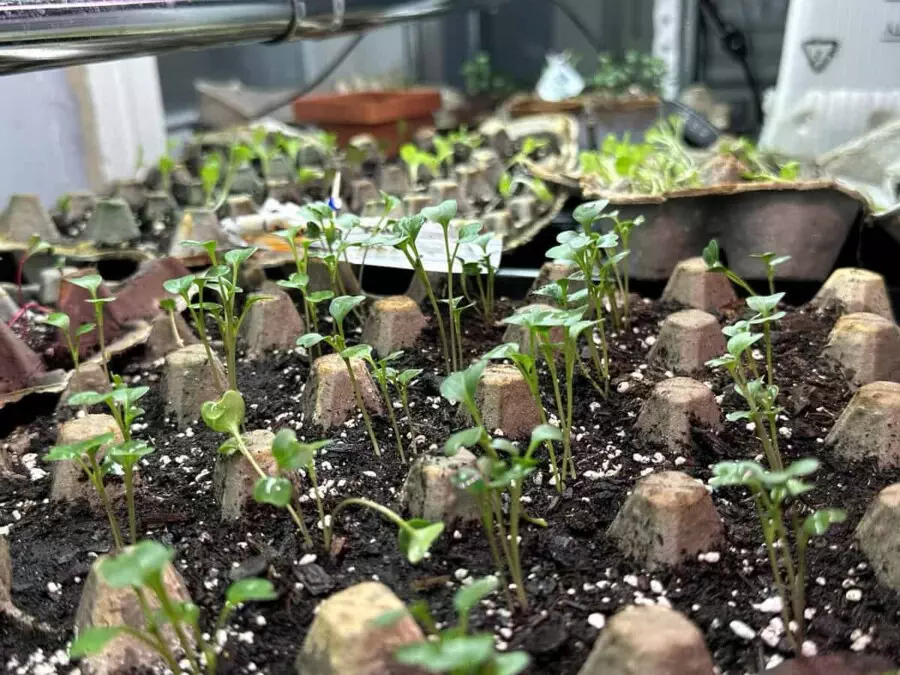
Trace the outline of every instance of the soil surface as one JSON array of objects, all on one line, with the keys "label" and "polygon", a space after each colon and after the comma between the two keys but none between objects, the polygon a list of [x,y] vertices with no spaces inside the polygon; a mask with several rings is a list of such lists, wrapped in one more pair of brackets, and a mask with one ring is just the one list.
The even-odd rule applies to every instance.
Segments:
[{"label": "soil surface", "polygon": [[[496,633],[501,648],[524,649],[534,658],[529,674],[575,675],[599,633],[587,619],[596,613],[608,618],[628,603],[665,603],[686,614],[703,632],[716,665],[726,674],[755,673],[791,655],[785,639],[774,645],[737,636],[731,622],[742,622],[758,633],[776,616],[753,607],[775,595],[756,514],[746,492],[734,488],[713,494],[727,529],[727,546],[716,555],[651,574],[620,554],[605,532],[638,478],[653,471],[678,469],[706,481],[715,462],[760,455],[760,446],[744,422],[727,423],[720,434],[699,431],[681,457],[644,443],[631,429],[653,384],[672,375],[647,365],[647,354],[664,316],[675,308],[648,301],[636,301],[631,328],[612,336],[613,394],[603,401],[586,381],[579,381],[572,446],[579,477],[558,495],[546,467],[528,480],[525,499],[530,515],[547,519],[548,527],[525,526],[522,545],[529,609],[510,613],[499,595],[476,608],[473,625]],[[426,561],[413,567],[398,552],[394,527],[369,511],[347,509],[334,529],[345,541],[337,559],[323,551],[319,535],[314,550],[306,551],[288,516],[272,508],[256,506],[240,524],[220,523],[211,478],[221,437],[199,422],[179,433],[167,413],[160,388],[161,368],[139,369],[122,365],[132,382],[151,385],[137,435],[157,448],[140,469],[139,532],[177,548],[176,564],[207,623],[219,612],[227,583],[243,576],[268,575],[280,594],[275,602],[245,606],[233,619],[219,673],[289,673],[318,603],[330,593],[365,580],[380,579],[405,600],[426,599],[440,621],[453,619],[452,596],[463,578],[490,575],[493,566],[479,525],[447,529]],[[775,335],[777,374],[783,407],[781,450],[788,461],[813,455],[822,459],[815,490],[803,496],[807,507],[840,506],[848,510],[848,521],[812,542],[808,562],[808,638],[820,653],[861,648],[900,663],[900,595],[879,585],[853,538],[853,530],[879,489],[900,480],[900,471],[880,470],[868,463],[849,465],[830,456],[822,441],[853,392],[819,356],[835,318],[802,309],[789,311]],[[8,532],[13,563],[13,598],[18,607],[50,625],[54,632],[22,631],[0,615],[0,665],[35,673],[36,664],[67,645],[79,597],[92,560],[111,549],[105,518],[84,505],[66,506],[49,502],[51,468],[39,459],[55,442],[57,422],[73,414],[66,410],[30,422],[6,438],[14,472],[0,478],[0,532]],[[326,508],[349,496],[364,496],[396,508],[407,467],[400,463],[387,420],[374,420],[384,455],[376,458],[361,423],[354,420],[329,437],[333,440],[318,460],[319,481],[326,487]],[[301,415],[299,402],[309,366],[298,352],[277,352],[255,361],[241,360],[238,380],[248,405],[247,429],[291,427],[308,440],[321,437]],[[401,364],[428,368],[410,390],[417,452],[440,452],[448,435],[463,426],[439,393],[440,354],[433,325]],[[475,315],[466,319],[466,353],[474,358],[502,340],[503,325],[486,326]],[[737,409],[736,395],[722,372],[701,376],[721,398],[723,413]],[[315,533],[313,503],[301,503],[307,522]],[[553,410],[549,377],[544,373],[545,408]],[[737,307],[720,318],[732,322],[741,312]],[[510,313],[513,303],[504,302],[501,316]],[[405,434],[410,421],[400,419]]]}]

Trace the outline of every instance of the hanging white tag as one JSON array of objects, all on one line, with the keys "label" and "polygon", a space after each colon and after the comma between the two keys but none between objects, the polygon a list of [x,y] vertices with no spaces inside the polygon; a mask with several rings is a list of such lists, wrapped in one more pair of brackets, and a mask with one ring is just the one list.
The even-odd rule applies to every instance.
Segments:
[{"label": "hanging white tag", "polygon": [[546,58],[547,64],[537,84],[536,91],[541,100],[557,102],[577,96],[584,90],[585,84],[584,79],[572,65],[567,54],[548,54]]}]

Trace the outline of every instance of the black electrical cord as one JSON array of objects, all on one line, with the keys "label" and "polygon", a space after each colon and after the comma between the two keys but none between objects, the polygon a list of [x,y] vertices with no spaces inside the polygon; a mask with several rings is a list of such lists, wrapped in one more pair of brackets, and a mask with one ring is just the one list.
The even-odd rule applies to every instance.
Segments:
[{"label": "black electrical cord", "polygon": [[714,25],[720,34],[720,40],[723,47],[739,63],[752,96],[755,116],[757,125],[761,125],[763,120],[762,98],[758,83],[750,65],[748,57],[749,49],[746,35],[736,27],[722,18],[713,0],[699,0],[701,9]]},{"label": "black electrical cord", "polygon": [[309,93],[317,87],[336,71],[339,66],[346,60],[356,47],[360,44],[367,34],[361,33],[354,37],[329,64],[320,71],[313,80],[305,84],[302,89],[297,90],[285,95],[256,113],[258,117],[264,117],[271,114],[282,107],[289,104],[297,98]]}]

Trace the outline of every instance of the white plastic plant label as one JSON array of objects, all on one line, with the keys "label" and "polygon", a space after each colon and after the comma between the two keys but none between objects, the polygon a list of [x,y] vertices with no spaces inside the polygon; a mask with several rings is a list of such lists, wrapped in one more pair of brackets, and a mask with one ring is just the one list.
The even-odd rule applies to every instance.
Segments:
[{"label": "white plastic plant label", "polygon": [[585,84],[584,80],[570,62],[570,56],[566,54],[548,54],[546,58],[547,64],[537,84],[536,92],[541,100],[557,102],[577,96],[584,90]]}]

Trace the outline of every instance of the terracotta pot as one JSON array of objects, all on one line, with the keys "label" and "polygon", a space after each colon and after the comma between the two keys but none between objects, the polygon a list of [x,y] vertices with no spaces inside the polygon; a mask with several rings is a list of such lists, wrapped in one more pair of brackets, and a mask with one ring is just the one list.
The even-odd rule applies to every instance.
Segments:
[{"label": "terracotta pot", "polygon": [[393,155],[402,144],[410,141],[417,129],[433,125],[433,114],[441,105],[441,95],[438,89],[414,89],[325,94],[305,96],[294,101],[295,121],[299,123],[311,123],[337,135],[339,144],[344,145],[354,136],[360,134],[369,134],[384,142],[386,153]]}]

